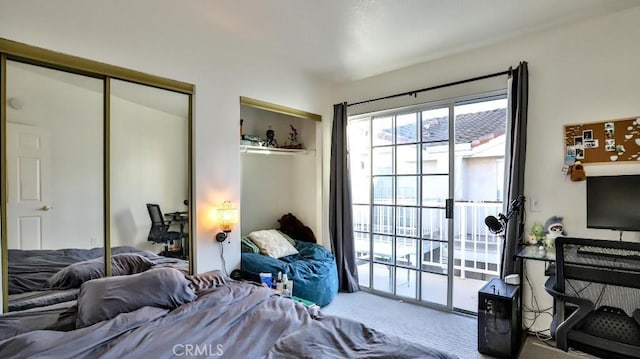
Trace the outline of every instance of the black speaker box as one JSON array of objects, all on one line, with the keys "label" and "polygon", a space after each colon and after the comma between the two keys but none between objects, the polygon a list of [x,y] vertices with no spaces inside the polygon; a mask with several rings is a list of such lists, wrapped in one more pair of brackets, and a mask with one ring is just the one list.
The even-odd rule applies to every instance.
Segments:
[{"label": "black speaker box", "polygon": [[522,336],[520,308],[520,290],[519,286],[506,284],[502,279],[495,278],[490,281],[479,291],[478,300],[478,352],[501,358],[517,358],[522,344]]}]

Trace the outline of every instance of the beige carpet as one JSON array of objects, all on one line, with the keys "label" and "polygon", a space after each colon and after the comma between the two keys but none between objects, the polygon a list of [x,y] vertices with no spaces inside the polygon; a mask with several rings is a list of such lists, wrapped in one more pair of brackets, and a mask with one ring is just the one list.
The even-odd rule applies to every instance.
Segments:
[{"label": "beige carpet", "polygon": [[[421,306],[387,298],[361,291],[354,293],[340,293],[332,303],[321,310],[323,314],[340,316],[361,322],[383,333],[398,336],[423,345],[457,355],[460,359],[492,358],[477,352],[477,318],[452,313],[448,313]],[[520,359],[590,358],[594,358],[578,352],[566,353],[556,349],[538,340],[534,337],[528,337],[520,355]]]}]

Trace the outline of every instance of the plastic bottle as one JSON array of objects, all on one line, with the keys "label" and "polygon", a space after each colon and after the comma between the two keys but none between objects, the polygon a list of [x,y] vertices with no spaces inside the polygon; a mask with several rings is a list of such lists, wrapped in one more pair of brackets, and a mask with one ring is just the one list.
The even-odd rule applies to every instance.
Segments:
[{"label": "plastic bottle", "polygon": [[[278,276],[276,282],[276,290],[282,293],[284,289],[283,277],[282,272],[278,272]],[[286,274],[285,275],[286,277]]]},{"label": "plastic bottle", "polygon": [[285,273],[282,277],[282,286],[283,284],[282,295],[285,297],[290,297],[291,295],[291,291],[289,286],[289,282],[287,274]]}]

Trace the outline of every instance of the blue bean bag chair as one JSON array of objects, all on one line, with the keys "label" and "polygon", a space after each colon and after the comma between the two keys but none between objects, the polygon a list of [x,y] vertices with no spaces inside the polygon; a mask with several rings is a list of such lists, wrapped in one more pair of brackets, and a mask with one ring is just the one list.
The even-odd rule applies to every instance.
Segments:
[{"label": "blue bean bag chair", "polygon": [[311,301],[320,306],[326,306],[334,299],[338,291],[338,279],[335,259],[332,253],[321,245],[295,240],[295,246],[299,253],[294,255],[283,257],[278,259],[258,253],[241,253],[241,269],[244,277],[251,280],[259,281],[259,273],[271,273],[275,279],[279,271],[286,275],[293,280],[293,295],[297,297]]}]

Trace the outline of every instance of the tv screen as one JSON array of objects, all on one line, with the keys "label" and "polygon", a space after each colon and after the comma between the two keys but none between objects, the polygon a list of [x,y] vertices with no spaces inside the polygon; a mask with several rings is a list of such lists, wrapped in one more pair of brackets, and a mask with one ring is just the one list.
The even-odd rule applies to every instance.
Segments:
[{"label": "tv screen", "polygon": [[620,176],[603,176],[587,177],[586,189],[587,205],[587,227],[591,228],[610,229],[623,231],[640,231],[640,175],[622,175]]}]

